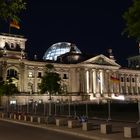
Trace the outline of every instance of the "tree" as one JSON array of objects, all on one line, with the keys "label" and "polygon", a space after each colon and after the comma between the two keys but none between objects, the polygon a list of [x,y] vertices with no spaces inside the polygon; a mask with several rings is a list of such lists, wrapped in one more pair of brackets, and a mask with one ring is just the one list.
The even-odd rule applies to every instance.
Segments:
[{"label": "tree", "polygon": [[0,0],[0,17],[7,22],[8,21],[9,23],[9,20],[12,20],[17,22],[17,24],[20,20],[19,15],[21,12],[21,11],[26,9],[26,2],[25,4],[24,0]]},{"label": "tree", "polygon": [[13,84],[11,79],[10,79],[7,81],[3,81],[3,79],[4,78],[0,77],[0,106],[1,104],[1,96],[6,95],[8,98],[8,104],[9,102],[9,96],[11,96],[11,95],[19,93],[17,87],[16,88],[15,84]]},{"label": "tree", "polygon": [[137,39],[137,41],[140,41],[140,0],[133,0],[133,2],[132,6],[129,7],[127,11],[124,12],[123,17],[126,23],[126,26],[123,33],[127,33],[128,35],[128,37],[133,37]]},{"label": "tree", "polygon": [[54,94],[58,93],[59,95],[61,92],[61,79],[59,74],[55,72],[54,66],[51,64],[47,64],[46,67],[45,73],[43,77],[42,76],[42,81],[40,85],[41,93],[43,93],[48,92],[50,96],[50,101],[51,99],[51,95]]},{"label": "tree", "polygon": [[12,80],[9,80],[5,82],[3,81],[4,82],[0,82],[1,83],[0,86],[0,96],[4,95],[9,96],[14,95],[12,94],[17,94],[18,92],[18,90],[16,86],[14,86],[16,85],[12,83]]}]

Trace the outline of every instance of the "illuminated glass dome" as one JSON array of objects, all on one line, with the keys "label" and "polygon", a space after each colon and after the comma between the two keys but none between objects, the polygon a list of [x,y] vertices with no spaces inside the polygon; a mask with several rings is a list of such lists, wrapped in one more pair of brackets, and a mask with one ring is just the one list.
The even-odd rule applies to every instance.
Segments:
[{"label": "illuminated glass dome", "polygon": [[54,44],[50,47],[48,49],[45,53],[43,57],[43,60],[52,60],[56,61],[58,56],[59,56],[68,52],[70,52],[71,46],[73,46],[76,52],[76,53],[80,53],[81,55],[81,52],[77,47],[75,44],[73,44],[66,42],[58,42],[60,43],[56,43]]}]

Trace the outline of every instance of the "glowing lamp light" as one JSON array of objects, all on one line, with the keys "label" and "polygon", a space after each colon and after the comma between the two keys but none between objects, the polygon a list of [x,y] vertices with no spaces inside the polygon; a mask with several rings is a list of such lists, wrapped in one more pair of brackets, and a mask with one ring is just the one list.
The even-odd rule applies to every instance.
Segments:
[{"label": "glowing lamp light", "polygon": [[16,100],[11,100],[10,102],[11,106],[12,104],[16,104]]},{"label": "glowing lamp light", "polygon": [[113,93],[111,97],[112,99],[121,100],[125,100],[125,99],[124,95],[121,95],[115,96]]}]

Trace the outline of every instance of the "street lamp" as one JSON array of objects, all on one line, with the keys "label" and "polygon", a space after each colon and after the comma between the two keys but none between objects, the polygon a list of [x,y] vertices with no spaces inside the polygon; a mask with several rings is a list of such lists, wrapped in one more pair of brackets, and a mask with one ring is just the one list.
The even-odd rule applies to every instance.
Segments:
[{"label": "street lamp", "polygon": [[107,121],[110,121],[111,119],[111,95],[109,93],[107,98],[108,110],[108,117]]},{"label": "street lamp", "polygon": [[69,116],[68,114],[69,118],[71,115],[71,96],[69,94],[69,98],[68,107],[68,111],[69,113],[68,112]]},{"label": "street lamp", "polygon": [[111,99],[109,99],[107,100],[108,104],[108,117],[107,121],[110,121],[111,119],[111,105],[110,107],[111,103]]},{"label": "street lamp", "polygon": [[44,117],[46,114],[46,102],[44,102]]},{"label": "street lamp", "polygon": [[138,109],[139,121],[138,119],[137,124],[140,124],[140,99],[138,99]]},{"label": "street lamp", "polygon": [[88,117],[88,101],[86,101],[86,117]]},{"label": "street lamp", "polygon": [[34,103],[35,110],[35,114],[37,114],[37,110],[38,102],[36,100]]},{"label": "street lamp", "polygon": [[58,98],[55,103],[55,117],[57,114],[57,104],[61,103],[60,102],[60,100]]},{"label": "street lamp", "polygon": [[49,100],[49,116],[51,116],[51,98],[47,99]]}]

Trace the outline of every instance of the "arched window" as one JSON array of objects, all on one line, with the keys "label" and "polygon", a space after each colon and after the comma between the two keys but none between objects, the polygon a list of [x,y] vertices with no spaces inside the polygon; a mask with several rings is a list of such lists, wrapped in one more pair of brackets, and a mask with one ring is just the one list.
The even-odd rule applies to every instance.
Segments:
[{"label": "arched window", "polygon": [[17,79],[18,79],[18,74],[16,70],[14,69],[9,69],[7,72],[7,78],[9,78],[13,77]]}]

